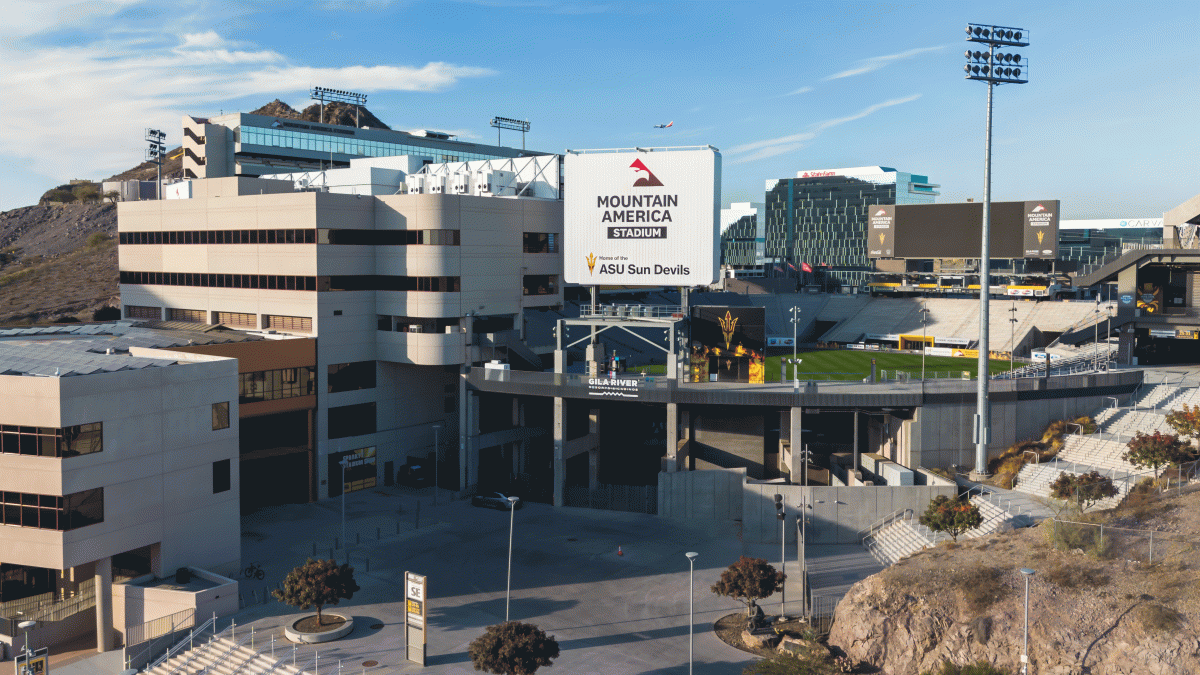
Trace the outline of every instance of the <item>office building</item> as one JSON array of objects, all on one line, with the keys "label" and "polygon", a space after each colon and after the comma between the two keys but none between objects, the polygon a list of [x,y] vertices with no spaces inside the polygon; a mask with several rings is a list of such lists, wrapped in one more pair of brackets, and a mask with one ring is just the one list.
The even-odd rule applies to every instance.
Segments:
[{"label": "office building", "polygon": [[216,178],[238,175],[249,176],[347,167],[354,158],[377,158],[407,155],[418,157],[425,163],[448,163],[546,154],[536,151],[458,141],[448,134],[431,131],[409,132],[372,128],[363,128],[244,113],[234,113],[208,118],[182,117],[183,178]]},{"label": "office building", "polygon": [[[559,198],[559,159],[553,155],[499,161],[507,170],[485,161],[427,165],[404,157],[354,161],[350,168],[278,179],[237,176],[190,181],[184,199],[119,203],[120,289],[126,319],[185,322],[319,338],[307,385],[315,392],[314,459],[311,478],[321,499],[387,482],[405,466],[435,467],[442,486],[462,490],[478,484],[479,464],[462,438],[479,423],[469,416],[462,367],[496,358],[540,371],[542,361],[523,345],[524,313],[561,304],[563,204]],[[359,185],[363,169],[381,169],[368,180],[389,180],[386,189]],[[519,443],[507,448],[514,472],[521,466]],[[432,464],[435,438],[439,439],[441,461]]]},{"label": "office building", "polygon": [[767,276],[769,262],[765,256],[765,206],[762,202],[731,203],[729,207],[720,211],[721,244],[721,263],[723,276],[734,278]]},{"label": "office building", "polygon": [[[184,566],[233,575],[240,567],[237,364],[233,359],[134,346],[137,340],[77,333],[57,340],[43,328],[22,340],[20,329],[0,333],[0,467],[0,617],[28,616],[43,623],[31,631],[34,645],[57,644],[85,631],[94,620],[101,652],[113,647],[113,582],[148,575],[167,576]],[[0,621],[0,641],[12,643],[17,634],[8,621]],[[145,616],[146,609],[125,604],[120,616]]]},{"label": "office building", "polygon": [[883,204],[932,204],[939,193],[927,177],[878,166],[800,171],[795,178],[766,180],[764,250],[765,259],[780,259],[782,267],[792,274],[801,275],[802,263],[806,263],[822,275],[821,282],[826,289],[841,286],[862,287],[873,268],[866,254],[868,207]]}]

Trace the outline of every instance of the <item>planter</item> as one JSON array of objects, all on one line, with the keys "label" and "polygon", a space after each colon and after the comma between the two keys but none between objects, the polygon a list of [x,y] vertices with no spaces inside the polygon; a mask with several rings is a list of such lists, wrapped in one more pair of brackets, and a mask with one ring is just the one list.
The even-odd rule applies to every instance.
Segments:
[{"label": "planter", "polygon": [[352,632],[354,628],[354,623],[352,617],[340,614],[325,612],[324,617],[339,617],[346,621],[336,629],[319,632],[301,632],[296,629],[296,625],[302,621],[316,615],[309,615],[296,620],[285,627],[285,637],[292,642],[313,644],[333,641],[344,637]]}]

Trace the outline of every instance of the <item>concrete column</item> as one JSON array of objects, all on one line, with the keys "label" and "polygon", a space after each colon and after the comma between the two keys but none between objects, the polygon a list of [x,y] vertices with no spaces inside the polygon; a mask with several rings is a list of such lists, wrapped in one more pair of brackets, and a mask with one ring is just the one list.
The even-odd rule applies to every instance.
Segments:
[{"label": "concrete column", "polygon": [[859,434],[859,411],[855,410],[853,414],[853,457],[852,474],[860,469],[861,465]]},{"label": "concrete column", "polygon": [[667,472],[674,472],[680,470],[678,452],[679,430],[679,417],[678,404],[674,403],[666,403],[666,435],[665,440],[666,446]]},{"label": "concrete column", "polygon": [[467,490],[473,490],[478,487],[479,477],[479,449],[478,444],[480,408],[477,394],[471,393],[468,397],[468,421],[466,454],[467,458]]},{"label": "concrete column", "polygon": [[599,475],[598,477],[600,448],[593,448],[588,451],[589,469],[589,489],[596,490],[599,485]]},{"label": "concrete column", "polygon": [[554,397],[553,429],[554,454],[553,459],[553,505],[557,507],[565,506],[565,451],[566,439],[565,400],[561,397]]},{"label": "concrete column", "polygon": [[793,406],[790,410],[790,438],[791,452],[786,468],[790,475],[792,483],[800,484],[802,479],[801,472],[803,463],[801,458],[803,454],[802,425],[802,408]]},{"label": "concrete column", "polygon": [[466,372],[470,366],[464,365],[460,371],[458,404],[459,402],[459,450],[458,457],[459,461],[457,481],[459,491],[466,490],[468,485],[467,462],[468,429],[469,421],[469,398]]},{"label": "concrete column", "polygon": [[107,557],[95,562],[94,590],[96,603],[95,609],[97,644],[96,648],[97,652],[105,652],[113,649],[113,627],[111,590],[112,578],[112,568],[111,557]]}]

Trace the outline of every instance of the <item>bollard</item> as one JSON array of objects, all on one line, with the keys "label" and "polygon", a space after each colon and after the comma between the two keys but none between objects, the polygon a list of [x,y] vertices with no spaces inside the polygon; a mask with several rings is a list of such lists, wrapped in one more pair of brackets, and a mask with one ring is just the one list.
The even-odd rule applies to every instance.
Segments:
[{"label": "bollard", "polygon": [[[255,644],[255,627],[251,625],[250,642],[250,646],[253,651]],[[264,595],[265,598],[265,592]]]}]

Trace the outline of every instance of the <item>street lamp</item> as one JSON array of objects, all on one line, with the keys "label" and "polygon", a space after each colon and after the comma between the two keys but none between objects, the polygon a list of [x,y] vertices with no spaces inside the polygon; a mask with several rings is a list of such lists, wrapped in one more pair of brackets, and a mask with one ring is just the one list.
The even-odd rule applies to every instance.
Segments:
[{"label": "street lamp", "polygon": [[29,649],[29,640],[28,633],[29,629],[36,626],[36,621],[30,620],[18,622],[18,628],[24,632],[25,641],[24,654],[26,661],[26,666],[22,673],[27,673],[31,672],[28,664],[31,657],[31,653]]},{"label": "street lamp", "polygon": [[1025,577],[1025,617],[1024,640],[1023,653],[1021,657],[1022,669],[1022,675],[1028,675],[1028,638],[1029,616],[1029,586],[1031,576],[1035,574],[1034,570],[1027,568],[1021,568],[1020,571]]},{"label": "street lamp", "polygon": [[983,24],[968,24],[966,30],[968,42],[986,45],[987,51],[966,51],[965,79],[986,82],[988,86],[985,146],[984,182],[980,264],[980,307],[977,408],[974,423],[974,438],[976,445],[975,469],[977,474],[987,475],[987,448],[990,437],[990,409],[988,396],[989,372],[990,225],[991,221],[991,166],[993,87],[1000,84],[1023,84],[1027,82],[1028,66],[1020,54],[997,54],[996,47],[1028,47],[1028,30]]},{"label": "street lamp", "polygon": [[1009,321],[1010,323],[1010,380],[1014,369],[1013,356],[1015,349],[1015,326],[1018,322],[1016,316],[1017,310],[1015,301],[1014,299],[1012,308],[1009,310],[1011,314]]},{"label": "street lamp", "polygon": [[798,324],[799,322],[798,317],[801,311],[797,306],[793,306],[790,311],[792,315],[791,322],[793,326],[793,359],[796,359],[798,355]]},{"label": "street lamp", "polygon": [[440,455],[439,432],[442,427],[442,424],[433,424],[432,426],[435,436],[435,456],[434,460],[435,474],[435,491],[433,503],[436,506],[438,502],[439,487],[438,474],[438,470],[440,459]]},{"label": "street lamp", "polygon": [[1094,339],[1093,343],[1094,347],[1094,354],[1093,361],[1095,370],[1099,370],[1099,353],[1098,330],[1100,307],[1100,298],[1097,293],[1096,300],[1096,304],[1094,310]]},{"label": "street lamp", "polygon": [[689,559],[689,671],[689,675],[692,673],[693,661],[693,643],[694,621],[693,617],[694,599],[694,562],[700,553],[696,552],[688,552],[684,554]]},{"label": "street lamp", "polygon": [[922,371],[921,380],[924,381],[925,377],[925,365],[927,322],[927,315],[929,311],[926,302],[922,301],[920,312],[922,319]]},{"label": "street lamp", "polygon": [[[777,493],[774,496],[777,518],[780,522],[781,546],[781,565],[780,572],[786,575],[785,531],[786,521],[786,507],[783,496]],[[782,618],[786,613],[786,585],[784,585],[781,594],[781,607],[780,614]]]},{"label": "street lamp", "polygon": [[[341,543],[348,550],[348,543],[346,539],[345,518],[346,470],[349,464],[349,458],[345,454],[338,463],[341,468],[341,479],[342,483],[341,488]],[[347,559],[349,554],[347,552]]]},{"label": "street lamp", "polygon": [[509,610],[511,595],[511,576],[513,543],[513,527],[515,519],[515,506],[518,498],[510,496],[505,498],[510,504],[510,533],[508,563],[508,573],[506,597],[506,622],[509,621]]},{"label": "street lamp", "polygon": [[[1105,359],[1107,363],[1110,353],[1109,346],[1109,342],[1111,338],[1111,323],[1116,311],[1116,306],[1110,303],[1106,308],[1107,319],[1106,328]],[[1119,339],[1118,341],[1118,349],[1119,347]]]}]

